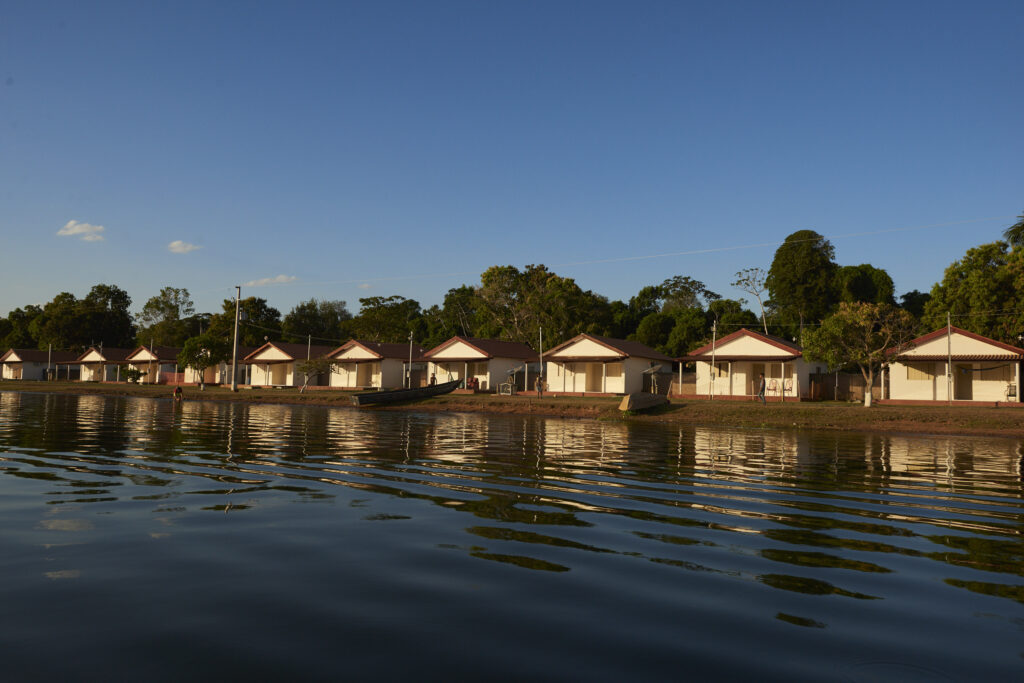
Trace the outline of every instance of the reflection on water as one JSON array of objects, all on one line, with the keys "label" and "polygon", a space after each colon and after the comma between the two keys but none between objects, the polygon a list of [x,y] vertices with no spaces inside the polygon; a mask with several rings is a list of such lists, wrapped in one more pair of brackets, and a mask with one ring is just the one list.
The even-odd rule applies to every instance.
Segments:
[{"label": "reflection on water", "polygon": [[[1024,520],[1020,442],[1000,439],[758,431],[516,417],[378,412],[284,406],[0,393],[1,642],[21,644],[8,663],[16,678],[76,677],[87,664],[96,675],[176,679],[195,673],[307,678],[385,678],[406,675],[621,679],[626,676],[677,678],[678,674],[854,680],[1008,677],[1024,667]],[[101,656],[110,641],[122,644],[117,662]]]}]

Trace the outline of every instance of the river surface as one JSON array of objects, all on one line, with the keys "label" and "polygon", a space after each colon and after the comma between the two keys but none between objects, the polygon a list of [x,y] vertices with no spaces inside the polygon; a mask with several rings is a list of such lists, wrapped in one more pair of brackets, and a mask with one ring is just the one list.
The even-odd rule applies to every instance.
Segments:
[{"label": "river surface", "polygon": [[1020,442],[1002,439],[753,431],[524,417],[358,411],[334,408],[214,403],[0,392],[0,669],[2,680],[683,680],[1021,680],[1024,676],[1024,515]]}]

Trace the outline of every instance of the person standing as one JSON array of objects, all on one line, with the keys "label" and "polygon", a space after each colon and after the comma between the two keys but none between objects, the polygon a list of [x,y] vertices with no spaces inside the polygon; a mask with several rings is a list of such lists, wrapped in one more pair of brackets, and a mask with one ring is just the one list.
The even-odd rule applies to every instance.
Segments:
[{"label": "person standing", "polygon": [[538,375],[535,381],[535,387],[537,394],[537,398],[542,398],[543,393],[543,389],[544,383],[542,377]]},{"label": "person standing", "polygon": [[762,372],[759,376],[759,381],[757,397],[761,401],[763,405],[766,405],[766,400],[765,396],[766,388],[766,383],[765,378]]}]

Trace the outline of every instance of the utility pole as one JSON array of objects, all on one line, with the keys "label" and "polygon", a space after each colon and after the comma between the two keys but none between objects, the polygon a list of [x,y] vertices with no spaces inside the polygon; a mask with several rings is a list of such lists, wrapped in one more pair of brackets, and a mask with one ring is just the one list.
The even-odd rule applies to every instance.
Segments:
[{"label": "utility pole", "polygon": [[406,388],[411,388],[412,357],[413,353],[413,332],[410,330],[408,340],[409,338],[409,361],[406,374]]},{"label": "utility pole", "polygon": [[239,318],[240,314],[240,286],[236,286],[236,304],[233,347],[231,371],[232,375],[231,390],[236,393],[238,389],[237,380],[237,367],[238,345]]},{"label": "utility pole", "polygon": [[713,400],[713,393],[716,368],[716,346],[717,324],[717,317],[712,324],[713,339],[712,344],[712,356],[709,391],[709,400]]},{"label": "utility pole", "polygon": [[951,407],[952,401],[952,394],[953,378],[952,374],[953,370],[952,365],[951,342],[951,316],[949,311],[947,311],[947,402]]}]

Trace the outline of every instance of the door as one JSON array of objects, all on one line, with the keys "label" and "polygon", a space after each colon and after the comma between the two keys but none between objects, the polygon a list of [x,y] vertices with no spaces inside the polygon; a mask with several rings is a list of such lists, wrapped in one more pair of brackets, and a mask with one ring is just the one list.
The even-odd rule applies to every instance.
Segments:
[{"label": "door", "polygon": [[762,363],[756,363],[751,365],[751,371],[749,385],[750,386],[749,395],[755,395],[758,393],[760,381],[760,375],[764,374],[765,370],[765,365]]},{"label": "door", "polygon": [[585,383],[586,387],[585,392],[601,392],[603,389],[603,364],[599,363],[587,363],[585,373],[586,378]]},{"label": "door", "polygon": [[958,364],[954,366],[955,370],[954,377],[954,396],[955,400],[973,400],[973,366],[968,364]]}]

